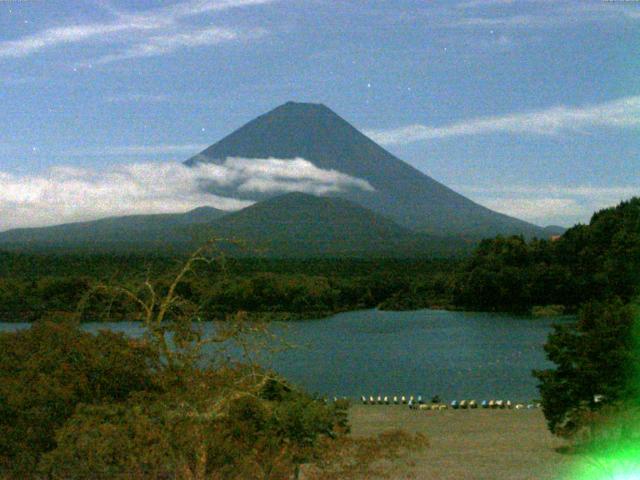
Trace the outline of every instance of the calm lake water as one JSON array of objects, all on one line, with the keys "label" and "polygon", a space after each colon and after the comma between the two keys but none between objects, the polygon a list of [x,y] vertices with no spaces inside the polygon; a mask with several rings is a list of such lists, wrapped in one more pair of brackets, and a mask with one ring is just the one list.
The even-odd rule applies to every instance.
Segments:
[{"label": "calm lake water", "polygon": [[[445,400],[468,398],[482,399],[497,398],[527,401],[537,397],[536,381],[531,375],[531,370],[549,367],[542,347],[553,323],[566,322],[572,319],[518,317],[502,314],[477,313],[430,310],[403,312],[387,312],[367,310],[344,313],[320,320],[283,323],[275,322],[272,328],[280,337],[300,347],[271,355],[260,361],[308,390],[330,396],[344,396],[358,398],[362,395],[422,395],[425,399],[437,394]],[[106,328],[136,336],[142,333],[140,325],[134,322],[84,324],[84,328],[92,332]],[[29,327],[24,324],[0,324],[0,332]]]}]

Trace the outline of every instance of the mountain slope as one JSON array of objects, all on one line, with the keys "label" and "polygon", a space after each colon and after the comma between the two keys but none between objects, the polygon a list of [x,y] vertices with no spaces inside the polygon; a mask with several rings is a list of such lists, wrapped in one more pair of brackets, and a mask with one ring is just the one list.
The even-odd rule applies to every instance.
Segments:
[{"label": "mountain slope", "polygon": [[53,248],[107,249],[150,248],[154,246],[162,246],[188,243],[192,240],[188,231],[190,226],[212,222],[227,213],[211,207],[201,207],[185,213],[171,214],[139,215],[112,217],[91,221],[65,224],[47,227],[15,229],[0,233],[0,247],[11,247],[24,249]]},{"label": "mountain slope", "polygon": [[291,257],[332,256],[392,256],[396,257],[439,254],[448,255],[468,250],[468,244],[460,240],[445,239],[413,232],[380,215],[344,199],[339,198],[321,197],[300,193],[290,193],[263,201],[214,221],[206,229],[207,235],[216,235],[226,238],[247,241],[249,246],[244,254]]},{"label": "mountain slope", "polygon": [[[440,235],[491,236],[498,234],[517,234],[546,236],[542,228],[490,210],[475,203],[431,178],[392,155],[356,129],[324,105],[289,102],[253,120],[187,161],[188,165],[203,162],[223,163],[228,157],[289,159],[301,157],[326,170],[335,170],[368,181],[376,191],[355,190],[344,192],[339,195],[388,217],[406,227]],[[236,192],[236,196],[256,200],[265,198],[264,192]]]},{"label": "mountain slope", "polygon": [[17,229],[0,233],[0,248],[34,251],[50,250],[98,252],[165,251],[191,251],[210,238],[217,237],[244,242],[246,249],[239,249],[230,245],[225,248],[235,254],[248,256],[291,257],[385,257],[450,256],[470,251],[472,243],[458,239],[442,238],[412,231],[374,212],[342,198],[321,197],[295,192],[262,201],[239,211],[228,213],[208,207],[199,208],[183,214],[140,215],[107,218],[99,220],[36,228]]}]

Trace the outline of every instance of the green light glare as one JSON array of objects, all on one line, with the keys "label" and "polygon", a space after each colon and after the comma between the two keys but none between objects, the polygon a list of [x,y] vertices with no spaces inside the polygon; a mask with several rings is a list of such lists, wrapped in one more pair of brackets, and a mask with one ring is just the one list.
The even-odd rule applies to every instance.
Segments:
[{"label": "green light glare", "polygon": [[631,376],[632,382],[630,391],[637,401],[628,402],[611,413],[605,424],[599,428],[597,440],[587,450],[576,455],[577,460],[568,477],[563,477],[563,480],[640,480],[640,305],[636,302],[635,309],[635,322],[633,330],[634,344],[634,354],[629,360],[629,367],[634,369]]},{"label": "green light glare", "polygon": [[567,479],[576,480],[640,480],[640,449],[632,447],[622,447],[620,451],[613,453],[603,455],[602,452],[594,452],[593,454],[585,455],[578,466]]}]

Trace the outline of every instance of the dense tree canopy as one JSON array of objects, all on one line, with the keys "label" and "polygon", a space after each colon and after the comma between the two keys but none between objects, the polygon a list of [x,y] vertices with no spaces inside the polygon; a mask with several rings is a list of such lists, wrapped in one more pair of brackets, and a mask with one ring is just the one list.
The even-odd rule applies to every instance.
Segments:
[{"label": "dense tree canopy", "polygon": [[158,365],[157,355],[141,343],[111,332],[103,331],[94,336],[81,330],[69,320],[57,314],[34,324],[32,328],[12,333],[0,333],[0,466],[17,470],[33,468],[41,454],[53,448],[55,430],[63,425],[73,413],[78,404],[125,401],[132,392],[155,390],[153,377]]},{"label": "dense tree canopy", "polygon": [[594,214],[589,225],[577,225],[555,240],[534,240],[527,242],[521,237],[499,237],[482,241],[459,275],[453,303],[464,307],[483,310],[527,311],[536,305],[563,305],[573,310],[584,302],[592,300],[603,300],[616,295],[627,302],[639,292],[640,280],[640,198],[635,198],[616,207],[603,210]]},{"label": "dense tree canopy", "polygon": [[168,369],[148,342],[128,339],[122,335],[104,331],[94,335],[81,331],[76,323],[58,318],[36,322],[30,329],[0,335],[0,472],[19,478],[32,477],[37,471],[54,478],[156,478],[169,474],[185,478],[200,472],[205,479],[217,471],[218,478],[281,478],[297,464],[311,460],[319,435],[331,436],[347,433],[343,404],[327,404],[289,387],[275,376],[268,382],[253,383],[247,380],[255,372],[242,365],[202,369],[187,365]]},{"label": "dense tree canopy", "polygon": [[[200,305],[202,318],[220,319],[239,310],[264,318],[292,319],[317,318],[341,311],[382,306],[386,308],[423,308],[433,305],[446,305],[450,303],[451,270],[455,270],[456,261],[327,259],[305,260],[227,259],[223,268],[220,264],[198,265],[198,275],[189,278],[179,285],[181,295]],[[183,258],[166,256],[46,255],[0,254],[0,321],[15,322],[30,322],[53,310],[75,312],[79,303],[97,284],[114,282],[134,287],[149,278],[166,286],[171,280],[171,273]],[[94,321],[131,319],[132,312],[119,299],[101,298],[94,294],[90,305],[86,305],[83,321]]]},{"label": "dense tree canopy", "polygon": [[589,302],[582,307],[577,322],[573,324],[555,326],[554,332],[549,337],[545,347],[548,358],[557,366],[553,369],[533,372],[540,382],[543,409],[551,432],[572,436],[585,424],[585,412],[596,411],[604,406],[624,402],[636,402],[640,405],[640,385],[634,380],[640,369],[640,354],[637,350],[633,307],[622,303],[618,298],[605,302]]},{"label": "dense tree canopy", "polygon": [[[551,431],[572,436],[586,424],[590,414],[611,407],[633,404],[639,409],[640,385],[630,377],[640,372],[640,360],[634,344],[632,299],[640,293],[640,198],[594,214],[589,225],[577,225],[557,240],[524,240],[521,236],[484,240],[466,261],[318,259],[297,260],[200,258],[203,262],[171,256],[48,255],[0,254],[0,321],[36,321],[30,329],[0,334],[0,475],[19,478],[42,474],[54,478],[91,478],[95,475],[155,478],[170,475],[186,478],[289,478],[305,466],[307,478],[368,477],[372,461],[402,449],[424,444],[424,439],[399,434],[369,441],[348,439],[344,404],[325,403],[290,386],[284,380],[253,365],[227,359],[202,367],[198,350],[207,342],[218,343],[261,332],[256,323],[245,319],[317,317],[341,310],[372,307],[412,309],[433,306],[487,310],[529,311],[535,305],[557,305],[581,312],[575,324],[556,327],[544,349],[556,368],[537,372],[543,407]],[[142,320],[147,334],[137,341],[108,331],[93,335],[80,330],[79,321]],[[227,318],[213,338],[203,338],[196,325],[200,320]]]}]

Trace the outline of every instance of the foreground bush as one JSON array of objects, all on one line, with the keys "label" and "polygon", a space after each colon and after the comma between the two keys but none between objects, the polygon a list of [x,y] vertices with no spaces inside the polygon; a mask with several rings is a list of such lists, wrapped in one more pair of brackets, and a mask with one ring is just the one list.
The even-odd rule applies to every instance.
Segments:
[{"label": "foreground bush", "polygon": [[158,367],[158,356],[140,342],[128,339],[122,335],[104,331],[95,336],[84,332],[71,322],[58,316],[53,316],[34,324],[29,330],[0,334],[0,467],[16,472],[28,471],[34,468],[41,454],[55,447],[54,433],[72,416],[77,405],[84,403],[118,402],[126,400],[131,393],[137,391],[153,391],[155,387],[153,377]]},{"label": "foreground bush", "polygon": [[315,445],[320,435],[328,438],[342,434],[336,421],[338,409],[333,405],[329,406],[296,392],[291,392],[284,398],[274,401],[246,396],[230,404],[228,409],[214,412],[205,400],[208,393],[205,385],[216,381],[211,378],[199,378],[200,391],[175,391],[149,397],[131,398],[127,403],[81,406],[56,434],[57,447],[43,457],[38,470],[50,478],[159,478],[288,478],[302,462],[312,461],[319,451]]}]

